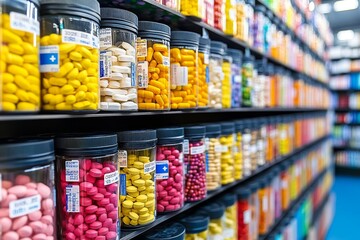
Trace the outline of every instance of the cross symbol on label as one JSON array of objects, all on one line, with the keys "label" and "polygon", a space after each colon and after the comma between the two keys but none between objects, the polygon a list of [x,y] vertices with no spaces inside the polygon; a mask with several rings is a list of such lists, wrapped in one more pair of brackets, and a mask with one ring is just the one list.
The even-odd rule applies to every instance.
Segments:
[{"label": "cross symbol on label", "polygon": [[57,59],[53,56],[55,55],[51,55],[50,61],[51,60],[53,62]]},{"label": "cross symbol on label", "polygon": [[168,169],[167,168],[165,165],[163,168],[164,172]]}]

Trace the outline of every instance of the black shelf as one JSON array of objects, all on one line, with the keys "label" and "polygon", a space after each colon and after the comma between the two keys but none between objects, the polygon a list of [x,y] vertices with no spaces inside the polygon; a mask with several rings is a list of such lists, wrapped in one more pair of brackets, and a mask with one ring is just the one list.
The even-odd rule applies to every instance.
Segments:
[{"label": "black shelf", "polygon": [[360,147],[356,148],[357,147],[345,146],[333,146],[333,150],[336,151],[347,151],[345,150],[354,151],[360,151]]},{"label": "black shelf", "polygon": [[359,71],[352,71],[346,72],[334,73],[330,73],[330,76],[335,76],[348,75],[358,73],[360,73],[360,69]]},{"label": "black shelf", "polygon": [[[256,49],[250,46],[246,43],[240,40],[228,35],[221,31],[193,17],[189,17],[185,16],[179,12],[152,0],[122,0],[124,1],[99,0],[101,6],[112,7],[119,7],[133,12],[139,16],[140,20],[147,20],[164,23],[172,27],[173,30],[178,29],[192,31],[201,34],[205,28],[212,40],[217,40],[226,43],[228,47],[242,49],[242,50],[249,49],[251,53],[258,58],[265,58],[272,63],[283,67],[293,72],[298,73],[299,71],[292,67],[282,63],[275,59],[262,53]],[[321,84],[324,88],[328,88],[328,84],[322,81],[309,76],[315,83]],[[256,3],[264,5],[260,0]]]},{"label": "black shelf", "polygon": [[339,93],[353,93],[360,92],[360,89],[330,89],[331,91]]},{"label": "black shelf", "polygon": [[153,128],[168,126],[172,126],[203,123],[253,117],[266,116],[277,114],[282,114],[295,113],[327,111],[327,109],[306,108],[236,108],[234,109],[224,109],[220,110],[212,109],[205,110],[181,111],[137,112],[119,113],[102,112],[90,114],[54,114],[44,113],[24,115],[0,115],[0,138],[19,137],[43,134],[54,134],[68,132],[80,132],[109,131],[118,131],[126,129]]},{"label": "black shelf", "polygon": [[360,58],[360,56],[356,57],[347,57],[333,58],[329,59],[333,62],[334,62],[342,60],[359,60]]},{"label": "black shelf", "polygon": [[353,126],[360,126],[360,123],[340,123],[337,122],[333,124],[335,125],[339,125],[340,126],[344,125]]},{"label": "black shelf", "polygon": [[251,175],[244,178],[240,180],[222,187],[220,189],[210,192],[206,198],[206,199],[197,202],[191,203],[187,203],[181,210],[164,215],[159,215],[154,222],[140,229],[129,231],[122,230],[120,240],[140,239],[139,237],[153,229],[155,227],[168,222],[177,218],[182,214],[196,209],[197,207],[202,205],[206,202],[218,196],[221,196],[222,194],[242,185],[245,184],[255,178],[259,177],[265,173],[271,168],[287,160],[291,157],[299,154],[307,150],[312,148],[314,146],[319,145],[329,138],[329,136],[324,136],[296,150],[291,153],[276,160],[269,164],[264,165],[257,170]]},{"label": "black shelf", "polygon": [[351,166],[343,165],[336,164],[335,170],[335,174],[338,175],[345,175],[359,177],[360,175],[360,167],[355,167]]},{"label": "black shelf", "polygon": [[356,111],[354,112],[360,111],[360,109],[356,109],[346,108],[335,108],[334,110],[337,112],[347,112]]}]

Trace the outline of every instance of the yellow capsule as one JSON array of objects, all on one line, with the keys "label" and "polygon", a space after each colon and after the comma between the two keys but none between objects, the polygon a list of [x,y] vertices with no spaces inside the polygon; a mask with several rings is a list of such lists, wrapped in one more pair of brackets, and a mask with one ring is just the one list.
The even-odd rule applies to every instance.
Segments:
[{"label": "yellow capsule", "polygon": [[154,93],[155,94],[160,94],[161,92],[160,88],[159,88],[149,85],[147,89],[148,90]]},{"label": "yellow capsule", "polygon": [[170,50],[171,58],[174,58],[169,60],[171,60],[171,63],[176,62],[180,62],[181,60],[181,56],[180,49],[178,48],[173,48]]},{"label": "yellow capsule", "polygon": [[139,215],[133,212],[130,212],[129,214],[129,218],[137,221],[139,219]]},{"label": "yellow capsule", "polygon": [[154,50],[152,47],[148,47],[147,52],[146,61],[149,62],[151,61],[153,56]]},{"label": "yellow capsule", "polygon": [[25,79],[32,85],[40,86],[40,78],[33,76],[30,75]]},{"label": "yellow capsule", "polygon": [[76,102],[76,98],[75,95],[68,95],[67,97],[66,95],[65,102],[68,104],[74,104]]},{"label": "yellow capsule", "polygon": [[60,94],[60,88],[56,86],[53,86],[49,88],[48,91],[50,94],[55,94],[53,95]]},{"label": "yellow capsule", "polygon": [[74,104],[73,105],[74,109],[77,110],[82,110],[87,108],[91,103],[88,101],[80,101],[82,102],[78,102]]},{"label": "yellow capsule", "polygon": [[32,64],[26,63],[22,66],[27,70],[27,71],[29,74],[38,78],[40,78],[40,72],[38,67]]},{"label": "yellow capsule", "polygon": [[151,80],[149,84],[158,88],[162,90],[165,89],[165,85],[159,81],[153,80]]},{"label": "yellow capsule", "polygon": [[162,44],[155,43],[154,45],[153,43],[153,48],[155,51],[159,51],[159,52],[163,51],[167,51],[167,49],[168,49],[166,45]]},{"label": "yellow capsule", "polygon": [[16,109],[16,105],[14,103],[3,101],[2,104],[2,110],[5,111],[15,111]]},{"label": "yellow capsule", "polygon": [[23,47],[18,44],[17,44],[12,43],[8,45],[8,48],[9,52],[19,55],[23,55],[25,51]]},{"label": "yellow capsule", "polygon": [[91,60],[89,59],[84,59],[81,61],[81,65],[84,66],[82,67],[86,69],[90,67],[91,63]]},{"label": "yellow capsule", "polygon": [[15,94],[16,94],[16,95],[20,100],[25,102],[29,101],[29,97],[27,92],[26,91],[22,89],[18,89]]},{"label": "yellow capsule", "polygon": [[46,35],[48,36],[43,36],[40,40],[40,45],[45,46],[49,45],[50,36]]},{"label": "yellow capsule", "polygon": [[67,43],[63,43],[59,45],[59,50],[60,54],[64,53],[68,53],[72,51],[76,48],[76,45],[74,44]]},{"label": "yellow capsule", "polygon": [[86,86],[88,87],[88,91],[93,92],[98,92],[98,84],[96,83],[87,83]]},{"label": "yellow capsule", "polygon": [[3,93],[3,97],[2,100],[8,102],[16,104],[19,100],[19,97],[13,94],[9,94],[5,93],[4,95]]},{"label": "yellow capsule", "polygon": [[157,62],[155,60],[151,60],[150,65],[149,63],[149,67],[154,68],[157,66]]},{"label": "yellow capsule", "polygon": [[85,91],[80,91],[76,93],[75,96],[77,101],[80,101],[85,100],[86,96],[86,95]]},{"label": "yellow capsule", "polygon": [[11,74],[7,73],[3,73],[2,76],[2,78],[3,84],[10,83],[14,81],[14,76]]},{"label": "yellow capsule", "polygon": [[48,41],[50,45],[57,45],[61,43],[61,36],[57,34],[56,34],[53,33],[49,35],[49,39]]},{"label": "yellow capsule", "polygon": [[21,102],[17,104],[17,109],[19,110],[28,111],[32,111],[37,110],[37,106],[34,104],[26,102]]},{"label": "yellow capsule", "polygon": [[41,107],[45,110],[55,110],[55,106],[48,104],[46,104]]},{"label": "yellow capsule", "polygon": [[75,88],[77,88],[81,86],[81,82],[78,80],[69,80],[68,83]]},{"label": "yellow capsule", "polygon": [[96,69],[92,68],[88,68],[87,71],[89,76],[96,76],[98,74]]},{"label": "yellow capsule", "polygon": [[6,43],[13,43],[17,44],[22,45],[22,41],[21,37],[18,36],[10,31],[6,29],[2,29],[2,41]]},{"label": "yellow capsule", "polygon": [[74,68],[74,64],[70,62],[68,62],[64,64],[60,67],[59,72],[55,73],[54,76],[57,77],[63,77],[67,75],[65,74],[67,74]]},{"label": "yellow capsule", "polygon": [[90,59],[92,58],[92,54],[88,49],[84,47],[80,47],[79,49],[81,54],[86,58]]},{"label": "yellow capsule", "polygon": [[23,58],[24,62],[27,63],[34,63],[38,64],[39,59],[38,59],[37,55],[33,54],[31,55],[24,55]]},{"label": "yellow capsule", "polygon": [[74,61],[80,61],[82,60],[82,56],[79,52],[73,51],[72,51],[69,56],[70,59]]},{"label": "yellow capsule", "polygon": [[72,110],[72,106],[71,104],[67,104],[67,103],[62,102],[58,104],[56,104],[55,109],[58,110],[64,110],[62,111],[66,110],[64,111],[68,110]]},{"label": "yellow capsule", "polygon": [[24,48],[24,53],[27,54],[37,54],[38,51],[36,47],[29,43],[25,42],[24,42],[22,46],[23,50]]},{"label": "yellow capsule", "polygon": [[18,87],[25,90],[29,90],[30,88],[30,84],[23,76],[19,75],[15,75],[15,77],[14,81]]},{"label": "yellow capsule", "polygon": [[84,70],[79,73],[77,78],[79,78],[77,79],[81,81],[86,79],[88,75],[87,71],[85,70]]},{"label": "yellow capsule", "polygon": [[80,71],[76,68],[74,68],[67,74],[67,78],[70,79],[77,79],[79,72]]},{"label": "yellow capsule", "polygon": [[29,102],[35,104],[35,105],[39,105],[40,101],[40,98],[38,96],[31,92],[26,93],[28,94]]},{"label": "yellow capsule", "polygon": [[156,95],[156,99],[155,97],[157,103],[161,105],[162,107],[164,104],[164,102],[161,96],[160,95]]},{"label": "yellow capsule", "polygon": [[52,105],[56,105],[62,102],[64,102],[64,98],[63,95],[59,94],[57,94],[50,100],[50,104]]},{"label": "yellow capsule", "polygon": [[65,78],[60,78],[52,77],[49,79],[49,83],[52,85],[59,86],[63,86],[67,83],[67,79]]},{"label": "yellow capsule", "polygon": [[97,94],[93,92],[87,92],[85,98],[87,100],[91,102],[97,102]]},{"label": "yellow capsule", "polygon": [[190,55],[195,56],[195,51],[193,50],[182,48],[180,51],[182,55]]},{"label": "yellow capsule", "polygon": [[24,59],[20,56],[16,54],[8,53],[6,59],[6,63],[10,64],[21,65],[24,63]]},{"label": "yellow capsule", "polygon": [[46,103],[50,103],[51,99],[55,97],[53,94],[45,94],[43,97],[43,102]]},{"label": "yellow capsule", "polygon": [[154,53],[154,59],[155,59],[157,63],[162,64],[163,62],[163,57],[161,53],[157,51]]},{"label": "yellow capsule", "polygon": [[75,68],[76,67],[79,71],[83,70],[83,69],[82,65],[78,62],[73,62]]},{"label": "yellow capsule", "polygon": [[60,93],[64,95],[74,94],[72,93],[74,93],[74,87],[71,85],[67,84],[63,86],[62,86],[60,90]]}]

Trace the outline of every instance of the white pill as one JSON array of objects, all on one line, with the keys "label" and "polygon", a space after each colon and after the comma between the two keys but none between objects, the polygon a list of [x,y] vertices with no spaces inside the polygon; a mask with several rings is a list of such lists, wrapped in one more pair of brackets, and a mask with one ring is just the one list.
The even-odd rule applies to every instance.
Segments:
[{"label": "white pill", "polygon": [[117,64],[118,66],[122,66],[131,67],[131,65],[134,63],[128,62],[118,62]]},{"label": "white pill", "polygon": [[136,53],[135,49],[128,49],[126,52],[127,55],[134,56],[136,55]]},{"label": "white pill", "polygon": [[116,94],[112,96],[113,100],[117,101],[124,102],[128,101],[128,97],[125,95],[120,94]]},{"label": "white pill", "polygon": [[122,42],[121,46],[125,49],[127,50],[131,49],[130,50],[135,48],[133,46],[126,42]]},{"label": "white pill", "polygon": [[121,89],[113,89],[111,90],[115,93],[113,94],[127,95],[128,94],[127,90]]},{"label": "white pill", "polygon": [[103,55],[108,56],[112,56],[112,51],[111,51],[103,50],[105,51],[101,51],[100,54]]},{"label": "white pill", "polygon": [[108,50],[112,51],[115,56],[121,55],[125,55],[126,53],[127,52],[123,49],[115,47],[112,47],[108,49]]},{"label": "white pill", "polygon": [[113,96],[115,94],[119,94],[126,95],[127,93],[127,91],[126,90],[118,89],[105,88],[101,88],[100,92],[101,94],[101,96],[107,95],[108,96]]},{"label": "white pill", "polygon": [[118,61],[116,56],[111,56],[111,60],[113,64],[114,63]]},{"label": "white pill", "polygon": [[130,74],[131,70],[129,67],[119,66],[112,66],[111,68],[112,72],[125,73]]},{"label": "white pill", "polygon": [[109,102],[108,105],[108,110],[121,110],[122,108],[120,103],[114,102]]},{"label": "white pill", "polygon": [[127,89],[128,94],[132,94],[133,93],[137,94],[137,89],[135,88],[129,88],[131,89]]},{"label": "white pill", "polygon": [[109,88],[115,89],[120,88],[121,85],[119,81],[110,81],[109,84]]},{"label": "white pill", "polygon": [[107,87],[109,83],[108,80],[100,80],[100,84],[99,82],[100,87],[105,88]]},{"label": "white pill", "polygon": [[116,80],[120,80],[124,79],[124,75],[121,73],[117,73],[113,72],[112,74],[111,72],[111,79]]},{"label": "white pill", "polygon": [[132,100],[137,98],[137,94],[133,93],[129,94],[127,96],[129,100]]},{"label": "white pill", "polygon": [[108,103],[106,102],[101,102],[100,105],[100,109],[103,110],[107,110],[108,108]]},{"label": "white pill", "polygon": [[118,61],[125,62],[135,62],[135,57],[128,55],[120,55],[122,56],[118,56]]},{"label": "white pill", "polygon": [[127,88],[131,87],[131,79],[130,78],[126,78],[123,80],[121,80],[120,84],[121,82],[121,88]]},{"label": "white pill", "polygon": [[122,105],[122,109],[125,110],[136,110],[138,109],[138,105],[136,103],[132,102],[127,102],[120,104]]},{"label": "white pill", "polygon": [[111,96],[105,96],[101,98],[101,101],[104,102],[113,102],[113,100]]}]

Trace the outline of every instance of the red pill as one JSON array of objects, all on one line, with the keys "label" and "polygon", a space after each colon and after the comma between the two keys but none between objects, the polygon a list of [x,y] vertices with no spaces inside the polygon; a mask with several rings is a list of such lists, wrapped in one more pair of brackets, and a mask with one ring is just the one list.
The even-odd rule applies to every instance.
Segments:
[{"label": "red pill", "polygon": [[106,227],[103,227],[98,230],[98,234],[101,236],[105,236],[109,231],[110,230]]},{"label": "red pill", "polygon": [[90,214],[92,215],[87,215],[85,218],[85,223],[90,224],[96,221],[96,219],[97,219],[95,214]]},{"label": "red pill", "polygon": [[85,213],[88,214],[92,214],[96,212],[98,208],[96,205],[91,205],[85,208]]},{"label": "red pill", "polygon": [[96,212],[97,215],[100,215],[106,213],[106,209],[102,207],[99,207]]},{"label": "red pill", "polygon": [[117,236],[117,233],[113,231],[110,232],[106,234],[106,239],[109,240],[115,240]]},{"label": "red pill", "polygon": [[115,208],[114,204],[111,203],[106,206],[105,207],[106,211],[109,212],[113,211]]},{"label": "red pill", "polygon": [[109,213],[108,212],[108,217],[112,219],[112,220],[116,220],[118,215],[118,211],[113,211]]},{"label": "red pill", "polygon": [[87,194],[91,196],[97,194],[98,192],[98,191],[97,187],[92,187],[91,189],[86,191]]},{"label": "red pill", "polygon": [[103,176],[102,172],[100,171],[102,170],[96,169],[91,169],[89,173],[90,173],[90,175],[96,178],[99,178]]},{"label": "red pill", "polygon": [[165,207],[162,205],[161,204],[157,204],[157,211],[162,212],[165,210]]},{"label": "red pill", "polygon": [[98,219],[100,222],[104,222],[108,217],[107,218],[107,214],[103,213],[105,214],[101,214],[98,218]]},{"label": "red pill", "polygon": [[104,166],[100,163],[96,162],[92,162],[91,168],[94,169],[100,169],[100,171],[103,167]]},{"label": "red pill", "polygon": [[92,200],[90,198],[84,197],[86,198],[80,198],[80,204],[85,207],[90,206],[92,204]]},{"label": "red pill", "polygon": [[100,193],[98,193],[90,197],[94,200],[97,201],[98,201],[103,199],[104,197],[104,195]]},{"label": "red pill", "polygon": [[110,167],[105,167],[101,170],[103,174],[104,175],[111,172],[111,171]]},{"label": "red pill", "polygon": [[107,227],[108,229],[112,224],[112,220],[113,219],[110,218],[106,219],[103,223],[103,227]]},{"label": "red pill", "polygon": [[85,234],[87,238],[92,238],[90,239],[97,237],[98,236],[98,232],[96,230],[90,229],[88,230],[87,230]]},{"label": "red pill", "polygon": [[100,221],[96,221],[92,223],[91,223],[89,227],[92,229],[95,229],[96,230],[101,228],[102,227],[102,223]]},{"label": "red pill", "polygon": [[74,218],[74,225],[76,225],[76,226],[81,224],[84,223],[84,218],[82,214],[76,214]]},{"label": "red pill", "polygon": [[98,205],[101,206],[105,206],[109,204],[110,202],[111,201],[107,198],[105,198],[99,201],[97,201]]}]

